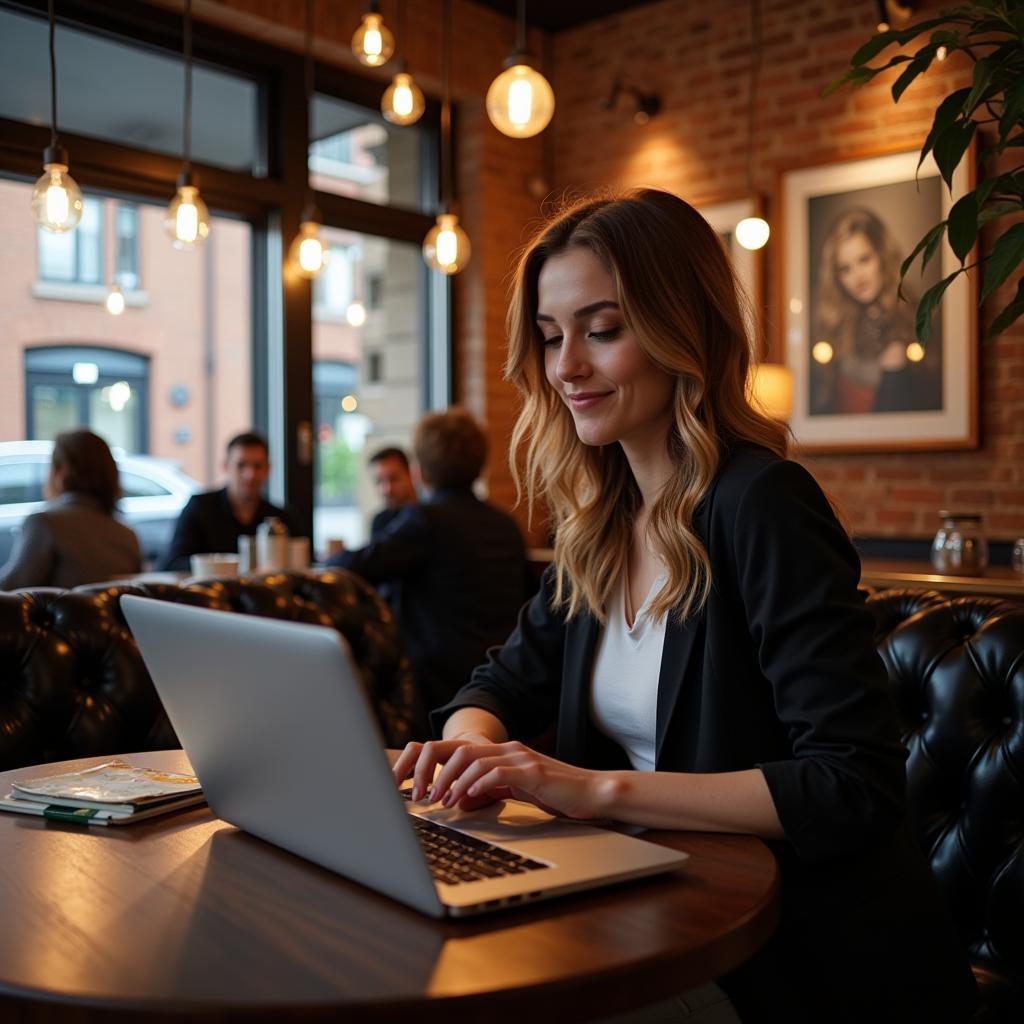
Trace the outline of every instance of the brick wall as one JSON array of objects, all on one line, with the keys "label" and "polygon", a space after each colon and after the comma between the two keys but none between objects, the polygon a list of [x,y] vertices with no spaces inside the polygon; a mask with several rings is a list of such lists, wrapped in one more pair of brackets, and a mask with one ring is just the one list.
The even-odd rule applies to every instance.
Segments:
[{"label": "brick wall", "polygon": [[[749,10],[744,0],[708,5],[698,0],[665,0],[559,34],[555,40],[555,88],[559,106],[554,128],[556,185],[572,191],[598,185],[650,185],[672,190],[698,203],[747,194],[747,82],[751,64]],[[766,196],[769,221],[777,210],[778,176],[784,169],[920,147],[940,98],[969,81],[969,69],[954,58],[934,67],[893,106],[889,90],[893,77],[822,99],[820,90],[843,70],[851,54],[875,30],[875,4],[867,0],[763,0],[762,68],[758,98],[758,137],[753,165],[753,188]],[[816,456],[803,460],[844,508],[856,532],[863,536],[924,538],[935,533],[937,509],[948,506],[984,512],[990,537],[1007,539],[1024,534],[1024,328],[1019,327],[983,348],[981,378],[982,448],[971,452]],[[624,111],[603,111],[599,104],[617,75],[662,96],[664,110],[646,126],[635,126]],[[780,353],[778,293],[781,253],[769,242],[765,255],[768,342]],[[918,3],[920,17],[944,5],[940,0]]]}]

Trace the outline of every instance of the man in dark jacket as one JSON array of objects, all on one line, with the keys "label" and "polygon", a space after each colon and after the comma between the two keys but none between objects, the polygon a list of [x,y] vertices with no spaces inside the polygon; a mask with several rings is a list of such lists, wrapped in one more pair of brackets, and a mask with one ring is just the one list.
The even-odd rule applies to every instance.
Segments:
[{"label": "man in dark jacket", "polygon": [[483,662],[488,647],[504,642],[514,627],[518,611],[524,599],[527,574],[523,539],[512,517],[476,497],[471,488],[483,468],[488,447],[483,432],[469,413],[455,408],[425,416],[416,429],[413,446],[427,498],[402,508],[392,521],[362,549],[340,552],[330,562],[355,572],[374,584],[399,583],[400,599],[390,602],[408,646],[422,701],[427,709],[445,702],[468,680],[474,667]]},{"label": "man in dark jacket", "polygon": [[246,432],[237,435],[229,441],[226,451],[224,468],[227,480],[224,488],[193,495],[182,511],[169,547],[159,564],[160,569],[189,571],[191,554],[237,551],[239,535],[254,535],[259,524],[267,517],[279,517],[291,533],[295,533],[294,524],[287,511],[267,502],[262,493],[270,472],[268,443],[262,435],[254,432]]}]

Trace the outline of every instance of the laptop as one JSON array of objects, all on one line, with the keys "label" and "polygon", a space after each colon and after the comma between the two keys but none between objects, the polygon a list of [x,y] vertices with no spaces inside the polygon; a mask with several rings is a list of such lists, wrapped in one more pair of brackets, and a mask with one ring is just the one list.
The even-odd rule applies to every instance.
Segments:
[{"label": "laptop", "polygon": [[214,814],[241,829],[433,917],[475,914],[678,869],[689,855],[618,832],[552,816],[527,803],[509,800],[469,813],[424,801],[413,803],[395,784],[386,750],[346,641],[331,627],[293,623],[125,595],[120,604],[159,695]]}]

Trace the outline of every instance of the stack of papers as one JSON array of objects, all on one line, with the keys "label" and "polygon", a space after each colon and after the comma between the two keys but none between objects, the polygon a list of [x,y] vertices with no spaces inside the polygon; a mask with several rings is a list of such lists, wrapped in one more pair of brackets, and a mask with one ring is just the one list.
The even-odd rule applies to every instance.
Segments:
[{"label": "stack of papers", "polygon": [[36,815],[53,820],[86,824],[111,825],[124,824],[205,802],[198,779],[193,775],[137,766],[121,761],[111,761],[82,770],[40,778],[15,780],[9,795],[0,797],[0,810]]}]

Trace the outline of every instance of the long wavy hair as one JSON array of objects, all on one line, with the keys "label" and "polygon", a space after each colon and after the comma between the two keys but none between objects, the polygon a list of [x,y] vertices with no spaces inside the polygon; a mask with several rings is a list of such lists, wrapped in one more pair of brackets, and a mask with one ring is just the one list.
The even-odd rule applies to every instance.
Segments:
[{"label": "long wavy hair", "polygon": [[[852,351],[855,345],[857,324],[863,307],[861,303],[850,295],[839,281],[838,258],[839,246],[857,235],[863,236],[878,256],[880,262],[882,282],[876,303],[887,313],[891,313],[898,305],[899,276],[902,254],[897,243],[880,218],[866,209],[854,209],[841,214],[829,230],[822,247],[819,265],[817,302],[815,311],[814,340],[828,339],[838,354]],[[912,308],[917,299],[908,299]]]},{"label": "long wavy hair", "polygon": [[788,429],[751,406],[747,383],[752,354],[733,273],[720,240],[702,216],[680,198],[660,190],[638,189],[624,194],[580,199],[557,213],[525,247],[518,262],[507,320],[509,343],[505,374],[522,395],[522,406],[512,433],[510,464],[520,498],[545,499],[554,523],[555,604],[571,617],[585,610],[603,622],[611,594],[625,570],[641,494],[619,443],[589,447],[579,440],[570,411],[545,376],[543,338],[536,322],[539,276],[547,259],[575,247],[588,250],[600,260],[614,280],[623,319],[649,360],[675,378],[674,421],[665,442],[677,471],[649,511],[647,530],[650,541],[668,569],[668,580],[650,607],[657,619],[671,612],[683,620],[700,611],[711,588],[711,562],[693,523],[695,510],[713,483],[726,447],[737,441],[752,441],[784,456],[788,442]]}]

